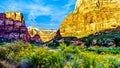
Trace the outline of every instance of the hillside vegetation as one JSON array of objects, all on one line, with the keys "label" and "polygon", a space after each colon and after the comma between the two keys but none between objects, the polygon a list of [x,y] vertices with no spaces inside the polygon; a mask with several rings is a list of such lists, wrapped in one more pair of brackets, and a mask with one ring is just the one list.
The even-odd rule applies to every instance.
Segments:
[{"label": "hillside vegetation", "polygon": [[[19,42],[10,43],[0,46],[0,67],[3,68],[119,68],[120,66],[120,54],[119,50],[120,48],[116,48],[112,47],[106,49],[101,47],[95,46],[93,51],[92,52],[90,48],[83,48],[80,46],[73,46],[75,45],[66,46],[66,44],[62,43],[58,47],[54,49],[52,48],[48,48],[36,46],[34,44],[26,43],[21,41],[17,41]],[[112,52],[116,50],[116,54],[115,52]],[[105,49],[106,50],[108,51],[106,53]],[[101,52],[98,51],[101,50]]]}]

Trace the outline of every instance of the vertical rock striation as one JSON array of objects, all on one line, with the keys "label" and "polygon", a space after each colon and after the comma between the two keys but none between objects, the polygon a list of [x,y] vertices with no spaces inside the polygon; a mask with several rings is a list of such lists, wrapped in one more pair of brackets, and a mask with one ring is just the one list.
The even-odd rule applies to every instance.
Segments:
[{"label": "vertical rock striation", "polygon": [[63,37],[70,36],[74,36],[78,38],[81,38],[87,36],[91,34],[93,34],[102,30],[110,29],[115,28],[119,26],[120,26],[120,1],[118,0],[77,0],[76,3],[76,4],[74,12],[72,12],[65,18],[63,22],[60,26],[60,35]]}]

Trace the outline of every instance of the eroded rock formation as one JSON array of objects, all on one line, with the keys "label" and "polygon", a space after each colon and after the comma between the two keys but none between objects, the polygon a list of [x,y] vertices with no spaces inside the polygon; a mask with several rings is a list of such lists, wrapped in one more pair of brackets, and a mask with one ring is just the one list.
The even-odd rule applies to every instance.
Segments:
[{"label": "eroded rock formation", "polygon": [[29,26],[31,27],[28,27],[28,32],[32,38],[33,36],[37,35],[35,34],[39,35],[42,41],[45,42],[49,41],[54,38],[56,34],[56,30],[48,29],[39,29],[33,26]]},{"label": "eroded rock formation", "polygon": [[3,13],[0,13],[0,42],[10,42],[16,40],[21,40],[30,42],[31,41],[38,42],[42,42],[42,41],[39,36],[38,38],[37,35],[35,37],[31,37],[28,32],[28,29],[26,28],[23,16],[20,12],[7,12]]},{"label": "eroded rock formation", "polygon": [[93,34],[102,30],[110,29],[115,28],[119,26],[120,26],[120,1],[118,0],[77,0],[74,12],[72,12],[65,18],[63,22],[60,26],[60,34],[62,37],[73,36],[79,38],[81,38],[87,36],[91,34]]}]

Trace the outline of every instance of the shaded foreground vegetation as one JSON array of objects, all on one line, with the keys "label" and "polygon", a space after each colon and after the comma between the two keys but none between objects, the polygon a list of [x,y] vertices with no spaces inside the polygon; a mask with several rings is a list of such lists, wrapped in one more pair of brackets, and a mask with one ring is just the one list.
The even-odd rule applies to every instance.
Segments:
[{"label": "shaded foreground vegetation", "polygon": [[75,45],[66,46],[66,44],[62,43],[58,47],[54,48],[47,48],[40,46],[36,46],[33,44],[27,43],[21,42],[23,41],[19,41],[17,42],[5,44],[0,46],[0,68],[119,68],[120,66],[120,50],[119,46],[118,48],[113,47],[105,48],[97,46],[87,48],[83,48],[80,46],[73,46]]}]

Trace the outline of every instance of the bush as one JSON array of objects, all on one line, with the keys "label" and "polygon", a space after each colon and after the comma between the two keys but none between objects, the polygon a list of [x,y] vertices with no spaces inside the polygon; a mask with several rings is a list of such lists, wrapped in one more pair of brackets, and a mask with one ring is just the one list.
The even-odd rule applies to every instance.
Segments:
[{"label": "bush", "polygon": [[64,40],[64,42],[68,47],[70,45],[71,41],[69,40]]},{"label": "bush", "polygon": [[[23,41],[20,41],[9,44],[5,44],[7,45],[0,46],[0,60],[4,61],[8,61],[4,63],[2,62],[0,62],[0,66],[8,68],[7,66],[14,64],[17,65],[14,67],[25,68],[69,68],[67,67],[72,68],[70,67],[75,68],[119,68],[120,66],[120,55],[119,53],[115,54],[110,54],[114,51],[119,51],[119,47],[118,50],[113,48],[100,48],[97,46],[94,48],[93,49],[91,48],[93,51],[94,52],[90,52],[89,49],[85,48],[81,48],[78,46],[70,45],[68,46],[64,43],[60,44],[59,48],[57,49],[52,49],[48,48],[46,49],[42,47],[38,47],[34,46],[29,43],[21,42]],[[99,53],[101,54],[98,54],[98,51],[103,51]],[[113,51],[109,53],[106,53],[110,51]],[[95,53],[94,51],[95,49]]]},{"label": "bush", "polygon": [[[22,60],[20,58],[24,56],[24,55],[28,55],[26,54],[27,52],[25,51],[30,51],[28,53],[32,50],[33,46],[31,44],[22,42],[23,41],[16,41],[18,42],[10,43],[9,43],[5,45],[0,46],[0,60],[8,60],[10,62],[16,62]],[[18,56],[19,54],[19,58]],[[22,55],[21,56],[21,54],[22,54]],[[17,57],[18,57],[18,58],[17,59]]]},{"label": "bush", "polygon": [[63,64],[62,60],[63,61],[63,59],[61,59],[60,55],[61,56],[59,53],[52,51],[50,51],[46,49],[42,48],[39,48],[35,50],[34,55],[33,53],[30,57],[30,61],[33,65],[35,68],[41,68],[42,67],[47,68],[51,67],[52,68],[54,67],[57,68],[61,66],[60,62],[62,62],[62,64]]},{"label": "bush", "polygon": [[119,46],[120,48],[120,38],[119,37],[114,39],[116,46]]}]

